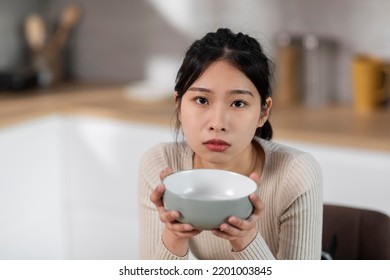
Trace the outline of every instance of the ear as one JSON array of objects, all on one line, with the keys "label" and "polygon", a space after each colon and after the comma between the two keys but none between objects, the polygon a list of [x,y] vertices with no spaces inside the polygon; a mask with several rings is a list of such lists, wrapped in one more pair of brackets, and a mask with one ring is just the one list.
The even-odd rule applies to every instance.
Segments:
[{"label": "ear", "polygon": [[174,101],[177,105],[178,98],[178,94],[177,91],[174,91],[173,96]]},{"label": "ear", "polygon": [[265,101],[266,101],[266,105],[261,107],[261,112],[258,124],[258,127],[262,127],[265,123],[269,117],[271,108],[272,108],[272,99],[271,97],[267,97]]},{"label": "ear", "polygon": [[180,102],[179,97],[177,91],[175,91],[173,95],[174,101],[176,105],[177,114],[179,119],[180,122],[181,120],[181,100]]}]

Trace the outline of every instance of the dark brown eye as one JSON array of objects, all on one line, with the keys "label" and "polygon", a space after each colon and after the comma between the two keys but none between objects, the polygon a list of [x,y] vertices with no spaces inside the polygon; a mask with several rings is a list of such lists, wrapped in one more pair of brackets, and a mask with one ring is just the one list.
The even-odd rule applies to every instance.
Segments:
[{"label": "dark brown eye", "polygon": [[195,100],[197,103],[203,105],[208,104],[208,100],[206,98],[202,97],[197,97]]},{"label": "dark brown eye", "polygon": [[235,100],[232,104],[232,106],[237,108],[241,108],[245,107],[246,103],[244,101],[238,100],[236,102]]}]

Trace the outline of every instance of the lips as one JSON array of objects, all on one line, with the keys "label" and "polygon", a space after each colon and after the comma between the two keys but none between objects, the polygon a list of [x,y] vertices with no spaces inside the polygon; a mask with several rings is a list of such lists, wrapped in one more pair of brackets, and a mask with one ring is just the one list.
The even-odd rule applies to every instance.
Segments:
[{"label": "lips", "polygon": [[230,144],[222,140],[218,139],[212,139],[203,143],[208,150],[215,152],[222,152],[226,150],[230,147]]}]

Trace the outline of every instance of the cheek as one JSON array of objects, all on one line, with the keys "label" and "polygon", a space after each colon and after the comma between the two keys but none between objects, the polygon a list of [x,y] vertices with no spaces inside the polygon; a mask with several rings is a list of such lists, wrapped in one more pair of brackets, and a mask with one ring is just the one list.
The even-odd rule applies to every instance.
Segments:
[{"label": "cheek", "polygon": [[196,130],[200,127],[202,126],[202,121],[198,116],[191,114],[186,113],[181,115],[181,125],[183,129],[183,131],[187,133],[191,133],[192,130]]},{"label": "cheek", "polygon": [[236,123],[236,126],[238,130],[239,128],[239,133],[238,131],[236,132],[243,136],[241,137],[251,140],[254,136],[258,127],[259,127],[260,113],[258,113],[258,114],[254,112],[253,114],[248,114],[246,118],[242,119],[240,122]]},{"label": "cheek", "polygon": [[247,124],[243,127],[248,129],[252,128],[256,129],[259,125],[261,119],[261,115],[260,110],[250,110],[252,111],[248,111],[244,116],[244,113],[241,117],[242,120]]},{"label": "cheek", "polygon": [[197,134],[200,127],[202,127],[202,120],[198,114],[197,115],[196,110],[190,110],[192,109],[184,104],[183,104],[179,119],[181,123],[182,130],[186,137],[190,136],[192,134]]}]

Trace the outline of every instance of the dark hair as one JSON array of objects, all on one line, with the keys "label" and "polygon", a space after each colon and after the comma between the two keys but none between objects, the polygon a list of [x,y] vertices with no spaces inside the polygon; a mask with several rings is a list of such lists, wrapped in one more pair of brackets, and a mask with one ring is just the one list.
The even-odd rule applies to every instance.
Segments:
[{"label": "dark hair", "polygon": [[[272,63],[264,53],[261,46],[257,40],[240,32],[236,34],[226,28],[221,28],[214,32],[208,33],[201,39],[194,42],[187,51],[185,57],[179,70],[176,79],[175,91],[177,92],[176,102],[180,103],[183,96],[192,84],[196,81],[209,65],[216,61],[227,61],[236,67],[247,76],[255,86],[260,95],[262,109],[267,106],[265,99],[271,95],[271,67]],[[273,131],[268,119],[264,125],[256,130],[255,136],[268,140],[272,138]],[[176,112],[177,119],[176,128],[176,134],[180,127],[180,123],[178,119],[178,109]]]}]

